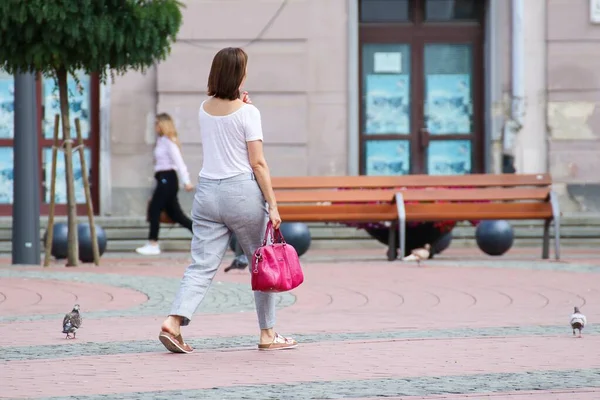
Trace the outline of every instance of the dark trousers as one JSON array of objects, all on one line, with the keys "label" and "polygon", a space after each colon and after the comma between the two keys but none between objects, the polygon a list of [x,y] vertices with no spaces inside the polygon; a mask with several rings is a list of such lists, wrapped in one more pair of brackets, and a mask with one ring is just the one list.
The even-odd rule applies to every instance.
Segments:
[{"label": "dark trousers", "polygon": [[160,214],[163,209],[173,221],[180,224],[192,232],[192,220],[186,216],[182,210],[177,197],[179,189],[179,184],[177,174],[173,169],[168,171],[160,171],[155,174],[156,183],[156,187],[153,194],[148,211],[149,215],[150,227],[149,240],[154,241],[158,240],[160,224]]},{"label": "dark trousers", "polygon": [[[406,227],[405,250],[405,254],[401,256],[404,257],[410,255],[413,249],[422,248],[425,244],[429,244],[434,248],[435,243],[441,239],[444,235],[439,229],[435,227],[433,222],[426,222],[414,226],[410,225]],[[389,228],[366,228],[365,230],[373,237],[384,244],[388,244]],[[434,257],[434,252],[433,249],[430,253],[430,258]]]}]

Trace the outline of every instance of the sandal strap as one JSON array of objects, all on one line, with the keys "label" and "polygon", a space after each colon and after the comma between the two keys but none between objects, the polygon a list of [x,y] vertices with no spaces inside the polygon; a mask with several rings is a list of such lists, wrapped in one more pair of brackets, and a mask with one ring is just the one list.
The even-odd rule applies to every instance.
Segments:
[{"label": "sandal strap", "polygon": [[181,334],[177,335],[179,336],[174,337],[176,340],[184,346],[188,346],[187,345],[183,339]]},{"label": "sandal strap", "polygon": [[289,344],[294,343],[294,340],[290,338],[287,338],[277,333],[276,333],[274,338],[273,343],[282,343]]}]

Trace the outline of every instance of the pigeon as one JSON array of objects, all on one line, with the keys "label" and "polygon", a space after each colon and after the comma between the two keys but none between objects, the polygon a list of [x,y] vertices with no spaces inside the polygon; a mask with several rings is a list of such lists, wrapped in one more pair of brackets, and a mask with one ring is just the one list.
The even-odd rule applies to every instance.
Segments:
[{"label": "pigeon", "polygon": [[248,261],[245,255],[243,254],[240,256],[236,257],[233,261],[230,266],[226,267],[224,271],[226,273],[233,269],[237,269],[241,270],[245,269],[248,265]]},{"label": "pigeon", "polygon": [[581,338],[582,337],[581,332],[587,323],[587,320],[585,316],[580,311],[578,307],[574,307],[574,312],[570,317],[570,324],[572,328],[574,337],[577,334],[575,332],[576,328],[579,332],[579,338]]},{"label": "pigeon", "polygon": [[[76,331],[80,328],[82,323],[82,319],[79,311],[80,307],[79,304],[75,304],[71,312],[66,314],[63,320],[63,329],[62,333],[67,334],[66,339],[76,339]],[[71,333],[73,336],[71,337]]]},{"label": "pigeon", "polygon": [[430,256],[430,251],[431,247],[429,244],[425,244],[424,248],[420,248],[412,250],[411,254],[403,258],[403,261],[414,261],[416,260],[418,265],[420,265],[420,262],[429,258]]}]

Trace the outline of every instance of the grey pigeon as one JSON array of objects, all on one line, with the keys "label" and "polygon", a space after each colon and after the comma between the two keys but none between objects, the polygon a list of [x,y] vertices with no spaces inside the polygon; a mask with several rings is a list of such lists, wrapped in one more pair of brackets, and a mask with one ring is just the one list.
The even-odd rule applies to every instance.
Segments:
[{"label": "grey pigeon", "polygon": [[587,323],[587,320],[585,316],[580,311],[578,307],[574,307],[574,312],[570,317],[570,324],[573,330],[573,336],[575,336],[576,335],[575,330],[579,330],[579,335],[580,339],[582,336],[581,332]]},{"label": "grey pigeon", "polygon": [[[75,304],[71,312],[66,314],[63,320],[63,329],[62,333],[67,334],[66,339],[74,338],[75,340],[76,332],[81,326],[82,322],[82,318],[79,312],[80,308],[79,304]],[[73,337],[69,336],[73,333]]]}]

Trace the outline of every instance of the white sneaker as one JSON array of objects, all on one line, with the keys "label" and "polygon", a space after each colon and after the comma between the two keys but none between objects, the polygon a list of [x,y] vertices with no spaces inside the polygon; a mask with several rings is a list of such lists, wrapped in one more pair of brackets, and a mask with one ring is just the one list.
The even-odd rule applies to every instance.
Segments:
[{"label": "white sneaker", "polygon": [[136,252],[142,255],[160,255],[161,253],[160,246],[157,244],[155,244],[148,243],[143,246],[136,249]]}]

